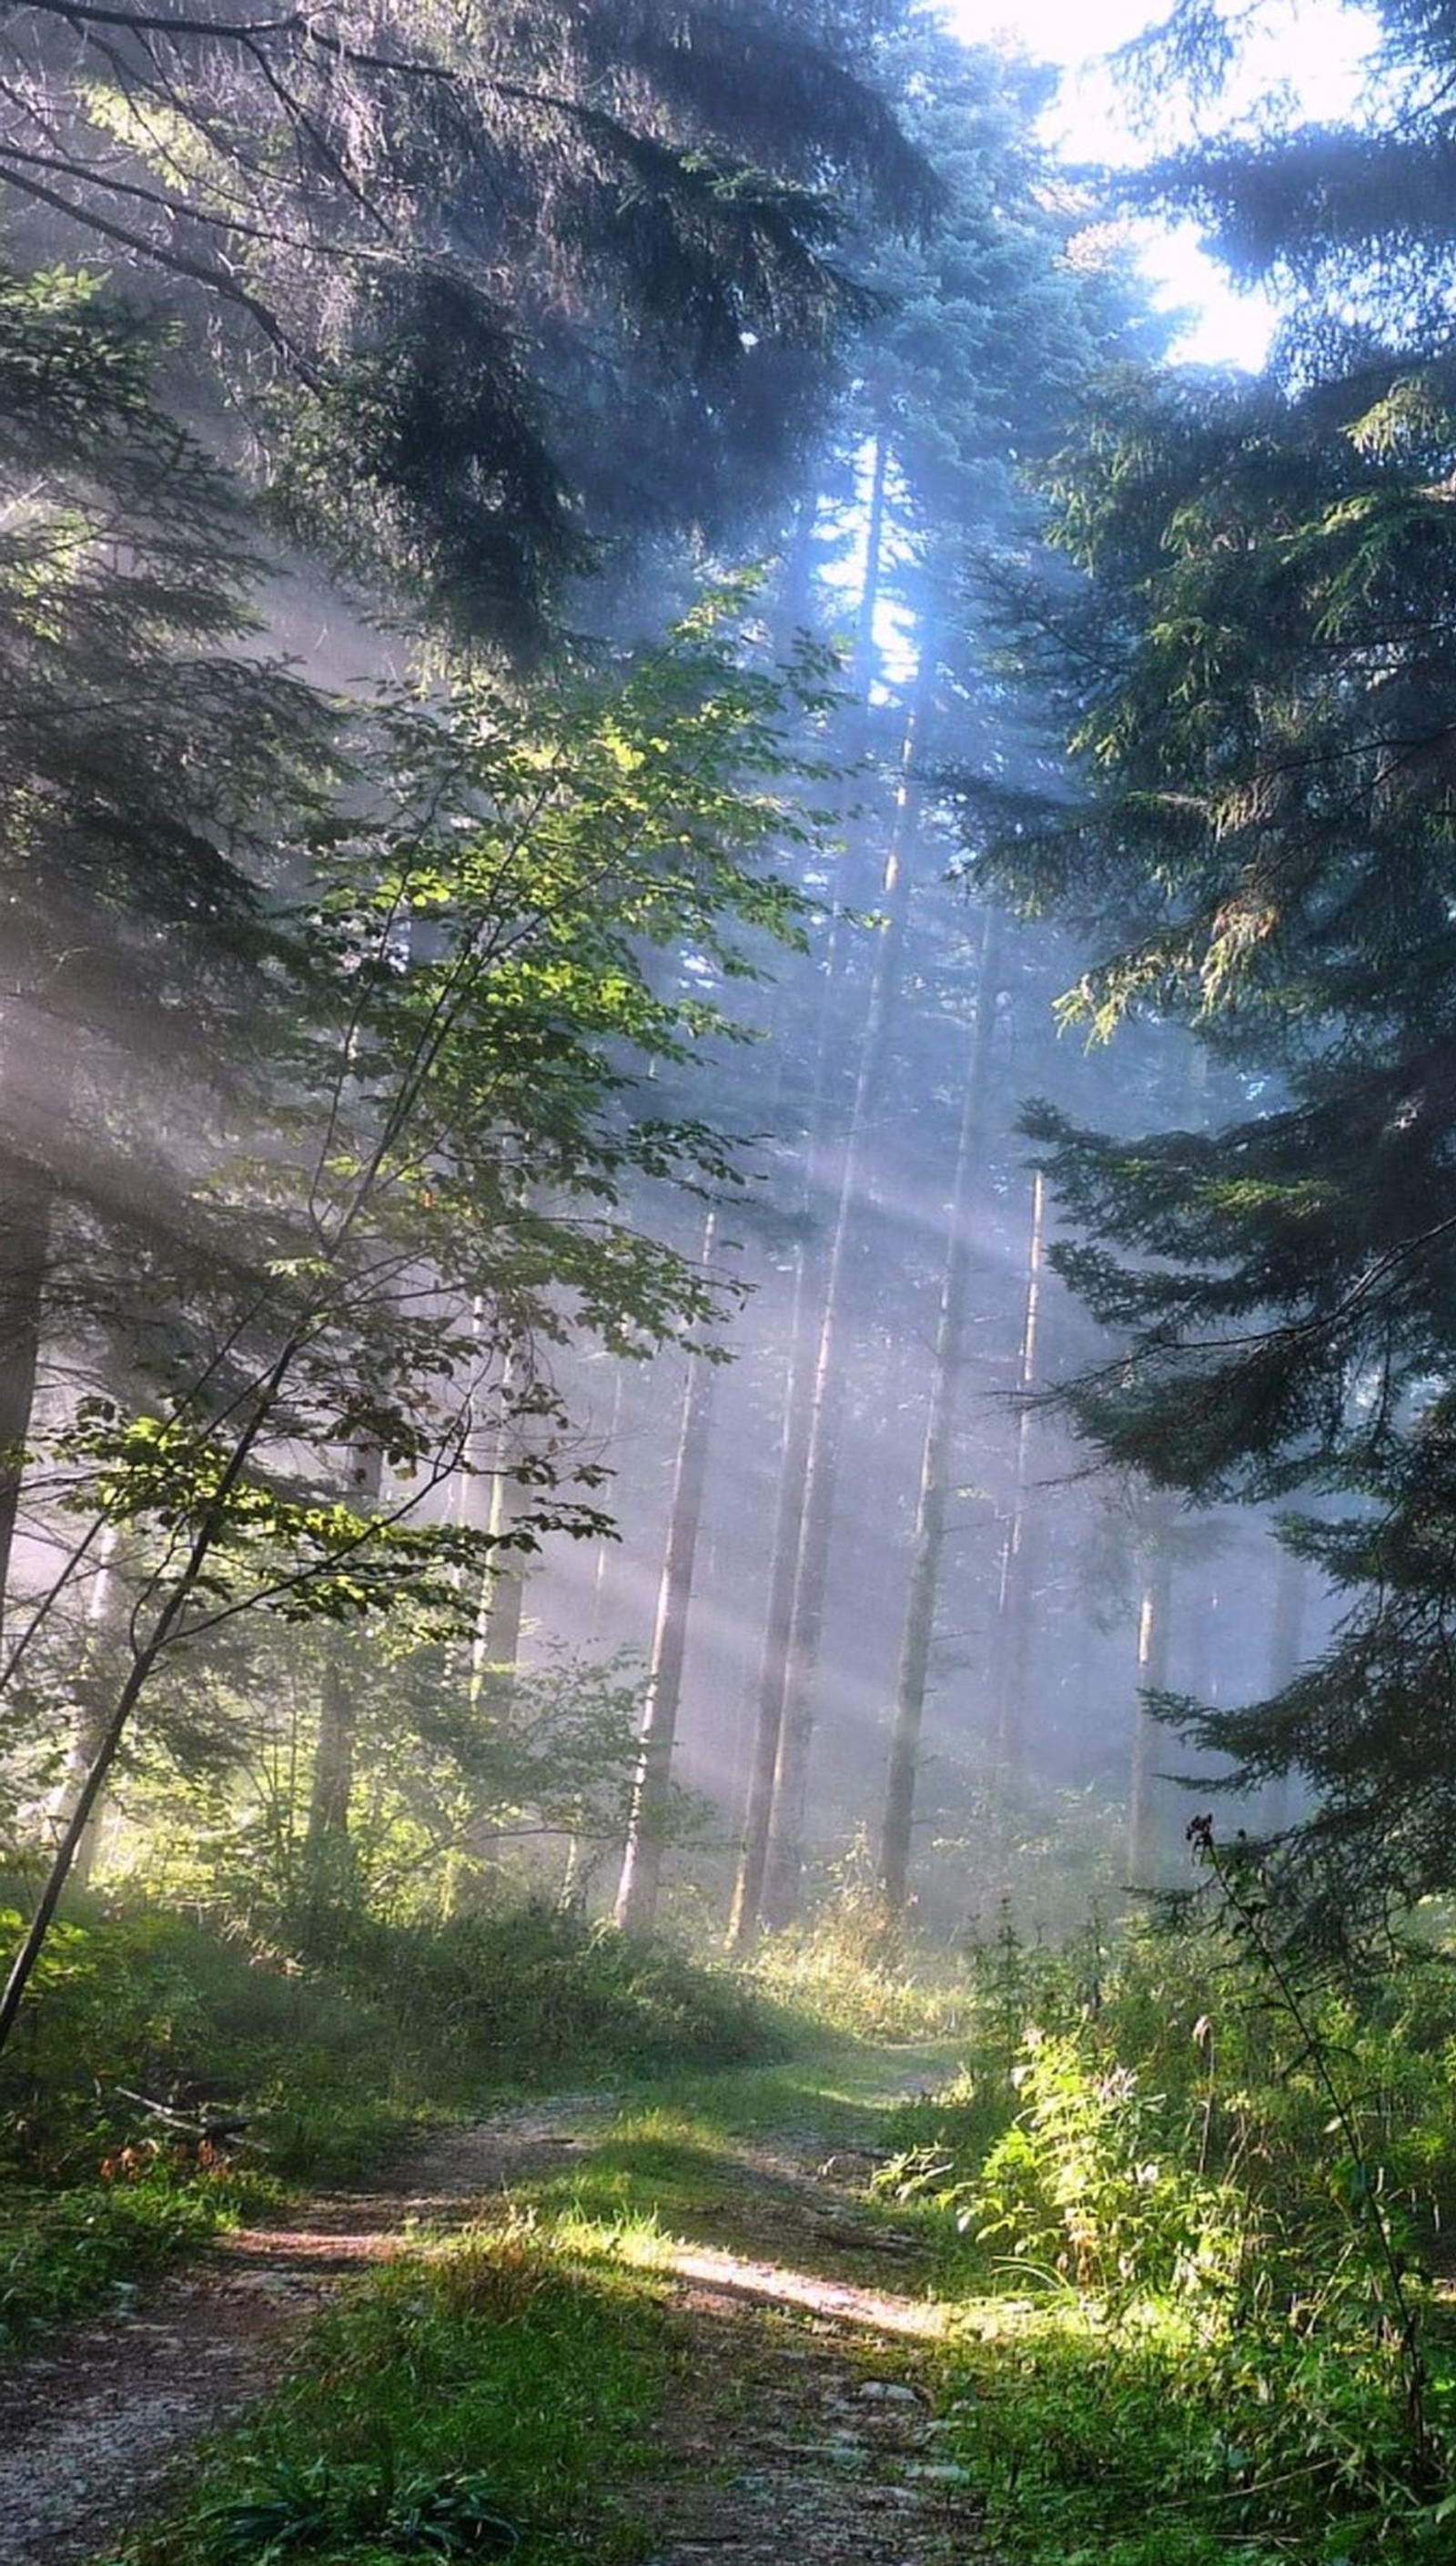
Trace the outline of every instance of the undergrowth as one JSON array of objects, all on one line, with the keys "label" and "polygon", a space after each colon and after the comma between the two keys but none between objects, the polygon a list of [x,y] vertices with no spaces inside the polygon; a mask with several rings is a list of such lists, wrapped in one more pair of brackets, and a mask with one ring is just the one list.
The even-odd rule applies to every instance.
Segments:
[{"label": "undergrowth", "polygon": [[916,1946],[886,1911],[874,1863],[861,1840],[833,1874],[832,1892],[804,1922],[762,1939],[748,1959],[745,1973],[767,1998],[818,2026],[870,2041],[935,2041],[959,2033],[970,2021],[970,1992],[965,1975],[943,1952],[930,1953]]},{"label": "undergrowth", "polygon": [[1252,1860],[1226,1863],[1210,1832],[1204,1855],[1215,1894],[1198,1925],[1133,1933],[1113,1959],[1097,1935],[1073,1952],[1030,1951],[1008,1930],[976,1956],[975,2021],[960,2074],[941,2095],[905,2110],[877,2186],[936,2235],[940,2288],[963,2312],[952,2368],[949,2444],[986,2493],[992,2534],[1032,2566],[1267,2566],[1292,2557],[1331,2566],[1447,2566],[1456,2551],[1456,2307],[1435,2280],[1456,2198],[1456,1985],[1435,1952],[1352,1989],[1309,1976],[1275,1942]]},{"label": "undergrowth", "polygon": [[317,2566],[382,2566],[386,2559],[516,2554],[523,2566],[637,2554],[627,2520],[603,2499],[603,2488],[653,2464],[653,2425],[669,2387],[673,2354],[652,2280],[595,2258],[573,2257],[520,2220],[500,2231],[466,2233],[429,2259],[411,2255],[311,2331],[304,2360],[287,2386],[222,2446],[174,2516],[125,2547],[125,2566],[254,2566],[302,2552]]},{"label": "undergrowth", "polygon": [[[788,2035],[772,2008],[727,1972],[699,1967],[669,1947],[597,1930],[580,1918],[533,1905],[431,1928],[347,1920],[328,1965],[250,1948],[154,1909],[116,1913],[83,1902],[55,1929],[0,2075],[0,2352],[60,2317],[102,2302],[240,2215],[263,2215],[290,2183],[359,2181],[429,2120],[478,2112],[506,2093],[634,2078],[671,2063],[714,2068],[782,2054]],[[0,1911],[0,1939],[19,1923]]]}]

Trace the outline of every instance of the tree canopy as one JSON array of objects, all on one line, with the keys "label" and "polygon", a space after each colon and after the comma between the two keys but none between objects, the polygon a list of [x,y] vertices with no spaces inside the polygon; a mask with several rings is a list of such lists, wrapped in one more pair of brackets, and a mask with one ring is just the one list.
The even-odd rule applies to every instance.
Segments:
[{"label": "tree canopy", "polygon": [[[0,163],[14,222],[67,255],[121,257],[206,335],[221,397],[243,419],[281,506],[344,564],[421,588],[461,632],[535,639],[547,600],[613,541],[720,515],[754,470],[788,451],[837,340],[864,312],[864,295],[836,251],[855,202],[912,223],[934,202],[934,181],[864,72],[867,47],[819,8],[584,0],[570,7],[303,11],[29,0],[5,22]],[[655,468],[607,475],[603,450],[621,460],[646,426]]]},{"label": "tree canopy", "polygon": [[[1119,1139],[1043,1109],[1030,1119],[1075,1229],[1056,1260],[1112,1334],[1109,1361],[1069,1388],[1070,1410],[1100,1450],[1196,1503],[1232,1496],[1292,1507],[1285,1536],[1345,1590],[1346,1620],[1327,1656],[1268,1701],[1239,1710],[1164,1701],[1194,1741],[1230,1752],[1242,1787],[1294,1766],[1318,1793],[1297,1866],[1325,1926],[1452,1881],[1452,1556],[1445,1532],[1453,1344],[1448,1170],[1456,1142],[1452,633],[1451,479],[1456,452],[1441,259],[1420,246],[1447,122],[1448,12],[1386,11],[1387,62],[1404,65],[1401,122],[1383,136],[1307,133],[1176,162],[1157,183],[1211,209],[1264,270],[1297,282],[1301,297],[1270,381],[1116,386],[1059,486],[1062,538],[1091,580],[1074,637],[1082,798],[1056,809],[1022,808],[999,861],[1027,898],[1055,902],[1094,937],[1100,953],[1069,1005],[1105,1031],[1127,1014],[1186,1017],[1220,1066],[1221,1127]],[[1175,17],[1172,60],[1207,66],[1210,12]]]}]

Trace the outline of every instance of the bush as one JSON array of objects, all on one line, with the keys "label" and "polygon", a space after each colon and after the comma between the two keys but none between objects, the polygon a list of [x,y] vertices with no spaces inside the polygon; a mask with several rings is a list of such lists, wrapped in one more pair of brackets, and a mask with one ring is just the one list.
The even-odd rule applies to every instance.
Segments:
[{"label": "bush", "polygon": [[489,2090],[492,2083],[644,2071],[658,2066],[725,2067],[782,2054],[785,2038],[764,2004],[732,1973],[694,1963],[665,1943],[628,1937],[541,1902],[496,1915],[466,1917],[440,1926],[374,1927],[354,1942],[347,1962],[352,1981],[378,1995],[398,2019],[403,2037],[450,2072],[449,2092]]},{"label": "bush", "polygon": [[79,2185],[60,2193],[11,2190],[0,2218],[0,2354],[9,2353],[42,2328],[119,2296],[124,2298],[180,2251],[202,2243],[221,2229],[276,2206],[276,2189],[261,2179],[221,2169],[154,2161],[142,2162],[134,2178]]}]

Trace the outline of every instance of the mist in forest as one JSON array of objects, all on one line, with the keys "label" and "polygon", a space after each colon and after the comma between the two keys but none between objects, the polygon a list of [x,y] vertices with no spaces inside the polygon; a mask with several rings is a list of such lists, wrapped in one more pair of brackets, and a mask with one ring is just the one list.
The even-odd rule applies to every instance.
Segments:
[{"label": "mist in forest", "polygon": [[[1125,401],[1235,411],[1236,379],[1176,369],[1106,184],[1058,170],[1039,134],[1054,76],[910,10],[814,7],[690,12],[695,46],[593,8],[566,34],[527,8],[467,56],[404,9],[381,56],[344,12],[332,53],[280,36],[262,70],[223,9],[171,34],[22,7],[5,155],[3,634],[7,669],[0,1539],[7,1647],[0,1821],[15,1859],[290,1918],[331,1899],[446,1915],[526,1889],[741,1947],[851,1889],[938,1941],[1045,1931],[1190,1882],[1186,1820],[1235,1768],[1194,1718],[1280,1697],[1330,1643],[1340,1608],[1318,1542],[1281,1539],[1287,1480],[1102,1439],[1067,1384],[1116,1385],[1141,1274],[1173,1249],[1128,1215],[1121,1333],[1061,1134],[1210,1137],[1285,1110],[1302,1063],[1211,1038],[1163,955],[1111,1032],[1064,1002],[1105,964],[1113,898],[1085,839],[1044,894],[1015,852],[1088,830],[1086,728],[1126,675],[1128,619],[1056,524],[1062,459]],[[1279,1838],[1311,1803],[1298,1752],[1244,1777],[1229,1822]],[[196,138],[238,134],[230,207],[163,138],[160,98]],[[439,124],[402,75],[412,48],[436,65]],[[1133,949],[1157,906],[1143,890],[1112,923]]]}]

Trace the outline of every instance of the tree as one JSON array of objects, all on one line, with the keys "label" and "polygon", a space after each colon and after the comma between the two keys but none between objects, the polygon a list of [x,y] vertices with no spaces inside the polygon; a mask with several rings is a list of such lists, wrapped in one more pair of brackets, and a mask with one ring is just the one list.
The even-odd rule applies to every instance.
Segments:
[{"label": "tree", "polygon": [[[559,1411],[542,1358],[577,1332],[628,1351],[710,1325],[723,1296],[692,1264],[618,1216],[627,1181],[733,1180],[729,1152],[700,1119],[663,1120],[640,1073],[733,1031],[714,998],[653,986],[653,953],[686,938],[728,979],[753,971],[745,939],[798,933],[798,898],[754,860],[796,824],[774,788],[788,769],[785,688],[812,709],[823,696],[824,655],[805,655],[784,681],[742,664],[720,601],[696,612],[666,650],[618,677],[562,682],[526,700],[477,671],[443,705],[401,701],[375,715],[353,811],[312,834],[313,873],[272,1027],[290,1090],[198,1182],[236,1289],[208,1296],[206,1361],[143,1411],[105,1397],[83,1401],[55,1442],[48,1485],[62,1510],[95,1511],[8,1663],[12,1682],[38,1628],[108,1524],[149,1547],[122,1675],[0,2011],[0,2040],[10,2028],[86,1821],[158,1670],[243,1613],[358,1622],[406,1596],[421,1629],[474,1628],[473,1590],[491,1536],[430,1512],[428,1499],[460,1465],[483,1418],[501,1414],[507,1364],[516,1367],[509,1401],[550,1423]],[[510,1538],[527,1547],[549,1529],[600,1534],[595,1471],[543,1436],[524,1465],[535,1494]],[[364,1447],[381,1456],[379,1501],[337,1493],[338,1455]]]},{"label": "tree", "polygon": [[[849,1006],[826,1013],[817,1040],[828,1069],[813,1082],[818,1106],[846,1091],[849,1129],[843,1146],[821,1109],[805,1157],[825,1236],[822,1275],[809,1241],[796,1287],[776,1540],[740,1863],[729,1933],[737,1945],[753,1930],[755,1912],[783,1924],[798,1903],[814,1728],[832,1703],[843,1718],[843,1691],[824,1682],[824,1635],[837,1546],[845,1547],[843,1478],[863,1474],[862,1451],[842,1475],[834,1467],[847,1389],[872,1362],[863,1335],[864,1198],[895,1075],[905,1080],[899,1109],[926,1123],[924,1087],[903,1066],[919,1040],[937,940],[959,944],[956,904],[935,908],[926,892],[952,859],[940,788],[945,757],[983,751],[1004,766],[1031,755],[1035,721],[1023,722],[991,662],[990,563],[1035,541],[1036,507],[1017,468],[1037,447],[1055,445],[1100,346],[1127,333],[1130,307],[1096,271],[1075,272],[1064,253],[1080,212],[1051,203],[1031,128],[1046,77],[915,22],[885,52],[909,128],[946,183],[941,217],[903,251],[881,238],[872,274],[887,308],[860,348],[859,384],[839,424],[838,446],[821,460],[820,556],[837,539],[855,567],[852,738],[883,760],[882,788],[855,816],[848,858],[867,879],[839,893],[850,905],[883,896],[890,922],[859,977],[849,965]],[[894,1758],[894,1810],[886,1833],[899,1871],[912,1797],[943,1544],[932,1520],[909,1532],[917,1594]],[[884,664],[891,618],[900,654],[916,658],[913,775],[896,776],[907,706]],[[941,1154],[922,1180],[941,1187],[957,1156],[960,1089],[933,1123]],[[948,1462],[949,1384],[930,1394],[933,1479]],[[910,1336],[909,1290],[897,1261],[884,1283],[897,1334]],[[902,942],[914,1000],[891,1027]],[[875,1549],[897,1567],[894,1512],[888,1500]]]},{"label": "tree", "polygon": [[901,1916],[908,1901],[918,1767],[938,1593],[943,1564],[957,1410],[971,1291],[970,1232],[974,1178],[984,1138],[999,982],[1000,920],[994,911],[986,915],[978,962],[974,1009],[951,1187],[945,1257],[936,1322],[933,1381],[925,1414],[913,1536],[901,1637],[880,1843],[879,1872],[886,1907],[892,1916]]},{"label": "tree", "polygon": [[[704,1355],[689,1356],[674,1457],[672,1492],[638,1743],[638,1757],[615,1907],[616,1924],[629,1931],[649,1928],[655,1921],[666,1827],[671,1805],[672,1765],[693,1575],[712,1422],[713,1372]],[[716,1209],[711,1206],[704,1227],[700,1260],[705,1275],[710,1273],[717,1233]]]},{"label": "tree", "polygon": [[42,242],[125,259],[157,277],[174,311],[211,317],[224,398],[248,416],[270,486],[293,519],[346,563],[422,589],[459,630],[539,642],[545,603],[610,539],[721,519],[756,463],[781,461],[825,388],[833,344],[866,304],[834,253],[845,222],[834,189],[913,221],[934,195],[926,171],[859,71],[866,55],[813,7],[748,0],[585,0],[466,13],[410,8],[241,14],[217,0],[187,10],[127,0],[28,0],[6,18],[0,178]]},{"label": "tree", "polygon": [[7,922],[0,1066],[0,1599],[5,1589],[45,1328],[64,1344],[139,1317],[148,1298],[146,1268],[184,1218],[165,1144],[183,1118],[177,1099],[204,1062],[214,1096],[226,1082],[224,1056],[245,1076],[248,1009],[278,946],[267,899],[275,824],[285,801],[305,813],[328,774],[329,709],[298,676],[256,650],[253,594],[263,566],[254,528],[235,486],[157,400],[161,333],[86,276],[57,269],[27,280],[0,270],[0,877]]},{"label": "tree", "polygon": [[[1449,642],[1456,587],[1449,490],[1456,449],[1449,344],[1449,255],[1438,234],[1449,147],[1450,13],[1396,5],[1384,12],[1391,112],[1387,128],[1187,157],[1158,181],[1219,214],[1227,236],[1301,292],[1278,370],[1259,385],[1124,386],[1063,481],[1064,536],[1093,583],[1084,626],[1083,801],[1062,814],[1027,811],[1003,867],[1027,897],[1058,901],[1101,937],[1079,1003],[1105,1026],[1141,1009],[1192,1019],[1225,1072],[1223,1129],[1118,1139],[1043,1111],[1031,1123],[1078,1238],[1057,1252],[1064,1272],[1120,1342],[1112,1362],[1070,1386],[1067,1405],[1101,1452],[1200,1502],[1234,1497],[1286,1508],[1285,1538],[1345,1595],[1345,1622],[1330,1649],[1263,1702],[1233,1711],[1165,1701],[1192,1739],[1233,1755],[1237,1787],[1303,1769],[1318,1796],[1285,1879],[1300,1886],[1308,1927],[1335,1934],[1383,1905],[1452,1881],[1454,1557],[1448,1537],[1453,1329],[1447,1190],[1456,1129],[1456,958],[1450,743],[1456,729]],[[1209,13],[1183,10],[1174,37],[1196,53]]]}]

